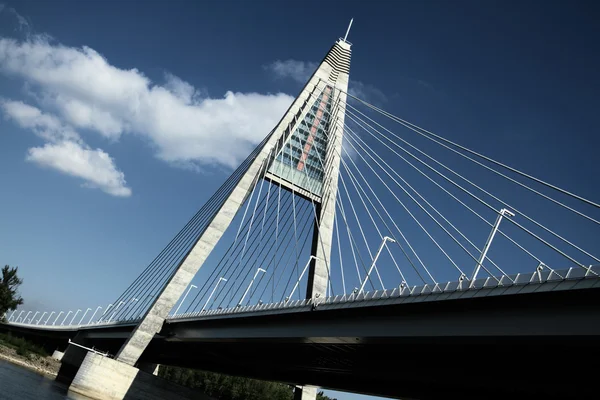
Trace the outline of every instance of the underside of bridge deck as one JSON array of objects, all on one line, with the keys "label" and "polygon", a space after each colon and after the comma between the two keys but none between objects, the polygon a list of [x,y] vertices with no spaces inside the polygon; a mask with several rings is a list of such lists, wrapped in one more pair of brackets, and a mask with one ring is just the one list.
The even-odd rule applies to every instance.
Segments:
[{"label": "underside of bridge deck", "polygon": [[381,340],[376,343],[360,344],[277,343],[265,342],[229,343],[163,343],[153,348],[153,359],[161,363],[208,370],[263,379],[290,382],[306,382],[326,387],[397,398],[431,399],[450,398],[476,399],[555,398],[593,398],[597,393],[590,376],[586,374],[584,359],[596,359],[600,354],[597,346],[593,349],[576,337],[549,338],[499,337],[457,339],[440,337],[433,339]]},{"label": "underside of bridge deck", "polygon": [[[232,315],[228,317],[169,320],[139,361],[200,369],[236,375],[401,398],[428,399],[451,398],[471,399],[542,398],[596,398],[597,386],[593,379],[599,372],[598,366],[588,361],[600,358],[600,289],[540,292],[517,295],[471,298],[459,300],[333,309],[266,315]],[[115,355],[134,325],[81,330],[79,335],[86,344]],[[37,331],[28,335],[56,335],[52,340],[65,340],[66,332]]]},{"label": "underside of bridge deck", "polygon": [[600,357],[600,294],[598,289],[554,292],[381,307],[368,307],[277,315],[176,322],[168,323],[146,353],[145,358],[156,363],[209,370],[264,379],[307,384],[386,396],[421,399],[458,398],[469,399],[494,398],[590,398],[596,395],[596,386],[589,379],[599,371],[596,365],[591,372],[586,361]]}]

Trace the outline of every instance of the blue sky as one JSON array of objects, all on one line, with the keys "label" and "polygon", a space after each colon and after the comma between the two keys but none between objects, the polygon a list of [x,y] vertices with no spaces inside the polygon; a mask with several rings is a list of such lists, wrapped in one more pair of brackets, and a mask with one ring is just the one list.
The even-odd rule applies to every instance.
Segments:
[{"label": "blue sky", "polygon": [[[351,17],[356,18],[349,38],[353,45],[351,87],[360,96],[410,121],[499,160],[593,200],[599,200],[597,150],[599,143],[596,117],[600,104],[599,8],[594,2],[343,2],[172,2],[107,2],[21,1],[5,3],[0,12],[0,187],[4,188],[0,208],[0,264],[18,265],[23,279],[22,294],[30,308],[73,309],[82,304],[106,304],[118,296],[277,121],[301,87],[301,80],[345,31]],[[589,228],[567,220],[557,223],[591,248],[597,248],[597,238]]]}]

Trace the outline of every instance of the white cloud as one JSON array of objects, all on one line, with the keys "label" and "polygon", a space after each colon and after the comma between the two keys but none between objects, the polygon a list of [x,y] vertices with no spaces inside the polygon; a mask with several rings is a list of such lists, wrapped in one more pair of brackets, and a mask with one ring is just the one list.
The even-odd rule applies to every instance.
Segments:
[{"label": "white cloud", "polygon": [[127,197],[131,195],[131,189],[127,187],[123,173],[117,169],[112,158],[106,153],[100,149],[93,150],[82,144],[67,140],[56,143],[48,143],[41,147],[29,148],[26,160],[44,167],[50,167],[68,175],[84,179],[84,186],[99,189],[114,196]]},{"label": "white cloud", "polygon": [[124,129],[124,122],[120,119],[114,117],[110,112],[106,111],[101,107],[97,107],[95,104],[82,101],[74,97],[59,94],[53,95],[45,94],[41,102],[48,105],[52,108],[57,108],[60,112],[65,120],[71,124],[80,128],[95,130],[108,138],[116,139],[120,136]]},{"label": "white cloud", "polygon": [[184,81],[178,77],[172,74],[167,72],[165,75],[165,85],[166,89],[172,93],[186,104],[191,104],[193,99],[196,92],[195,88],[190,84]]},{"label": "white cloud", "polygon": [[135,134],[148,140],[155,150],[158,157],[173,164],[200,167],[206,164],[216,164],[235,167],[273,127],[292,101],[292,97],[282,93],[274,94],[242,93],[227,92],[223,98],[202,98],[194,86],[170,74],[166,74],[164,86],[154,83],[136,69],[123,69],[113,66],[101,55],[90,47],[75,48],[49,42],[46,37],[34,36],[23,42],[0,37],[0,71],[15,76],[20,76],[28,82],[31,88],[40,92],[44,107],[55,111],[66,121],[76,127],[94,131],[115,141],[123,134]]},{"label": "white cloud", "polygon": [[17,19],[18,25],[19,23],[19,29],[22,31],[26,31],[27,33],[30,29],[30,25],[28,21],[14,10],[15,9],[8,9],[12,11]]},{"label": "white cloud", "polygon": [[366,84],[360,81],[350,80],[349,85],[348,93],[351,95],[361,99],[362,100],[379,105],[387,101],[387,96],[378,88],[371,84]]},{"label": "white cloud", "polygon": [[22,32],[29,33],[30,29],[30,23],[13,8],[4,6],[5,4],[0,3],[0,14],[5,10],[17,24],[16,29]]},{"label": "white cloud", "polygon": [[264,66],[265,69],[273,73],[278,78],[290,78],[302,84],[306,83],[310,77],[315,71],[318,66],[317,63],[303,61],[299,61],[290,59],[284,61],[278,60],[270,64]]},{"label": "white cloud", "polygon": [[57,117],[43,112],[39,109],[19,101],[0,100],[0,105],[6,117],[15,121],[22,128],[30,129],[40,137],[48,141],[55,142],[64,140],[79,141],[79,135],[70,127],[63,124]]},{"label": "white cloud", "polygon": [[127,197],[131,195],[131,189],[127,187],[123,173],[117,169],[112,158],[106,153],[100,149],[92,150],[83,142],[77,132],[71,127],[61,122],[56,116],[46,113],[35,107],[19,101],[1,100],[0,107],[4,112],[5,117],[14,121],[22,128],[31,130],[37,135],[48,142],[42,147],[29,148],[26,159],[39,165],[57,170],[65,174],[81,178],[85,180],[84,186],[101,189],[105,192],[115,196]]}]

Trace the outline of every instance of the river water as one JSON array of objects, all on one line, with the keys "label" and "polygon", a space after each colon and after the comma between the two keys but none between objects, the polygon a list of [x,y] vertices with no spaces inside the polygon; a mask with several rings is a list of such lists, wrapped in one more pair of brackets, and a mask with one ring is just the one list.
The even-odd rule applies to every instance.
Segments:
[{"label": "river water", "polygon": [[68,392],[67,386],[56,382],[53,379],[17,365],[12,364],[6,361],[0,359],[0,400],[81,400],[85,398]]},{"label": "river water", "polygon": [[[17,365],[12,364],[4,360],[0,359],[0,400],[91,400],[87,397],[72,393],[68,393],[67,386],[57,382],[53,379]],[[365,400],[369,399],[378,400],[387,400],[379,397],[372,397],[332,391],[326,391],[327,395],[336,397],[341,400]]]}]

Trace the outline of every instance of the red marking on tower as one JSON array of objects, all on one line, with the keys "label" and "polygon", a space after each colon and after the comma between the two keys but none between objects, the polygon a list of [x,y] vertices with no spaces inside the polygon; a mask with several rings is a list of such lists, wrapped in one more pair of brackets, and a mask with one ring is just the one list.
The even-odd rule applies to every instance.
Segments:
[{"label": "red marking on tower", "polygon": [[315,115],[315,119],[312,126],[306,143],[304,147],[302,155],[297,165],[297,170],[301,172],[304,168],[306,160],[314,142],[318,126],[323,116],[323,111],[329,98],[331,87],[327,86],[324,90],[321,102],[317,111]]}]

